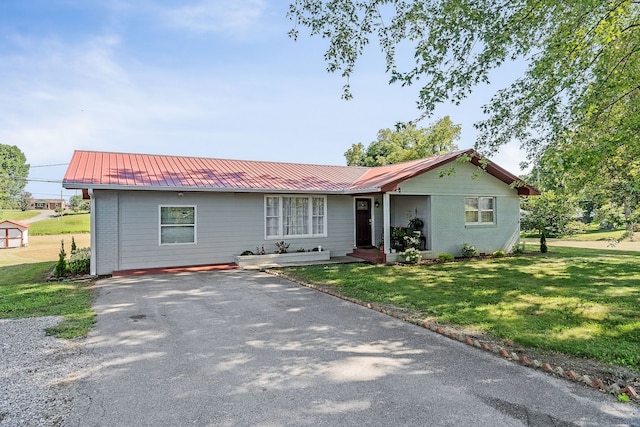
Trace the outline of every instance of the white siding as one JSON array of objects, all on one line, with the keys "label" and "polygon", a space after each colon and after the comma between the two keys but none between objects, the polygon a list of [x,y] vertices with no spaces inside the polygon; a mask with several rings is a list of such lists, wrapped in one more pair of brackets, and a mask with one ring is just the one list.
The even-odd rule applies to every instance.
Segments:
[{"label": "white siding", "polygon": [[[519,238],[519,197],[516,190],[485,172],[470,164],[454,164],[454,173],[440,177],[440,171],[446,171],[449,166],[431,171],[402,183],[397,194],[403,195],[418,194],[430,195],[431,213],[430,217],[425,215],[426,222],[425,227],[428,231],[431,250],[434,256],[444,252],[459,256],[463,243],[473,244],[480,252],[490,253],[499,249],[510,251]],[[496,223],[491,225],[465,226],[464,203],[464,196],[496,196]],[[403,215],[401,210],[398,214]]]},{"label": "white siding", "polygon": [[95,230],[91,230],[94,235],[95,242],[96,274],[100,275],[109,274],[118,269],[118,254],[119,232],[118,226],[119,222],[118,193],[114,191],[94,191],[95,208],[90,214],[95,216]]},{"label": "white siding", "polygon": [[[479,168],[467,163],[463,163],[459,164],[454,162],[453,165],[449,164],[428,172],[406,181],[399,186],[399,194],[454,195],[493,195],[510,196],[517,195],[517,191],[513,189],[508,185]],[[446,172],[453,166],[453,173],[449,175],[440,176],[440,172]]]},{"label": "white siding", "polygon": [[[246,250],[255,251],[256,247],[264,245],[266,252],[275,251],[275,240],[265,240],[264,219],[264,198],[263,194],[233,193],[192,193],[184,192],[182,198],[175,192],[124,191],[116,193],[116,202],[104,192],[96,192],[96,224],[98,240],[96,257],[99,275],[117,270],[224,263],[233,262],[236,256]],[[327,196],[328,237],[295,239],[291,238],[284,240],[291,244],[289,250],[294,251],[300,248],[311,249],[319,245],[331,251],[332,255],[344,255],[353,249],[353,224],[352,199],[348,196]],[[197,244],[159,245],[159,206],[183,205],[196,206],[196,226]],[[115,206],[118,230],[115,236],[109,233],[112,226],[103,218],[108,206],[111,213]],[[116,248],[117,262],[112,262],[113,248]],[[110,247],[105,239],[115,243]]]}]

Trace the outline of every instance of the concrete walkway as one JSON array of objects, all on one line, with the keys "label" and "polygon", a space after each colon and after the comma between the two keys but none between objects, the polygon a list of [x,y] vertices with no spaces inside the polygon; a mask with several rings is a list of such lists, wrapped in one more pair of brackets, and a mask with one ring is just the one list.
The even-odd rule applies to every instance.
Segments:
[{"label": "concrete walkway", "polygon": [[94,362],[69,386],[74,388],[73,413],[66,426],[249,426],[396,426],[638,426],[640,417],[637,405],[617,403],[611,395],[530,369],[408,323],[261,272],[230,270],[226,271],[135,276],[99,280],[95,308],[98,313],[97,324],[88,337],[85,350]]}]

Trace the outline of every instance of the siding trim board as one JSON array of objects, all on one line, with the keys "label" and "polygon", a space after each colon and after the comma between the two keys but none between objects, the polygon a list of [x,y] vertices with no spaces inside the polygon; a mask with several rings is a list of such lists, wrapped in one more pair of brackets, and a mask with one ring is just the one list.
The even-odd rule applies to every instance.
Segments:
[{"label": "siding trim board", "polygon": [[[376,246],[382,237],[386,255],[390,253],[389,233],[391,226],[406,226],[410,216],[419,216],[425,221],[424,232],[429,253],[434,257],[441,253],[459,254],[463,243],[473,244],[482,252],[492,252],[498,249],[509,251],[517,241],[519,230],[519,195],[523,188],[531,195],[538,191],[529,185],[515,188],[506,183],[514,176],[497,166],[480,174],[474,162],[454,164],[455,173],[441,176],[440,171],[451,167],[451,163],[469,150],[401,164],[378,168],[332,167],[261,162],[222,161],[171,156],[153,156],[120,154],[99,156],[85,152],[75,152],[62,186],[69,189],[80,188],[91,200],[91,273],[101,275],[123,270],[174,267],[190,265],[229,264],[243,251],[264,247],[266,254],[275,252],[274,242],[282,240],[291,244],[289,252],[321,246],[333,256],[342,256],[351,252],[356,245],[356,199],[368,199],[371,205],[371,244]],[[288,195],[295,197],[310,197],[310,235],[267,237],[266,201],[269,196],[281,198]],[[161,240],[161,209],[168,206],[194,207],[194,242],[163,244]],[[465,197],[494,197],[494,224],[466,224]],[[313,235],[313,198],[324,198],[324,234]],[[285,175],[307,176],[312,172],[317,172],[312,184],[294,177],[287,181]],[[195,165],[199,168],[193,176],[181,177],[180,173]],[[276,176],[277,188],[268,188],[269,176]],[[240,166],[247,168],[246,175],[235,169]],[[257,175],[259,166],[266,168],[263,175]],[[166,170],[176,170],[176,175],[165,175]]]}]

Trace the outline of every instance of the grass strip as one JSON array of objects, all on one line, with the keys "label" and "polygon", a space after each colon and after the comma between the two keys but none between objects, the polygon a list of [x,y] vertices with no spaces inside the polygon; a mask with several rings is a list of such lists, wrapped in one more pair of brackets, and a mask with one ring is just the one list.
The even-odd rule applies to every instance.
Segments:
[{"label": "grass strip", "polygon": [[92,281],[60,281],[46,282],[45,278],[55,265],[51,262],[41,262],[37,263],[0,267],[0,318],[21,318],[47,316],[63,316],[63,321],[46,332],[60,338],[74,338],[86,335],[95,321],[95,313],[92,309]]}]

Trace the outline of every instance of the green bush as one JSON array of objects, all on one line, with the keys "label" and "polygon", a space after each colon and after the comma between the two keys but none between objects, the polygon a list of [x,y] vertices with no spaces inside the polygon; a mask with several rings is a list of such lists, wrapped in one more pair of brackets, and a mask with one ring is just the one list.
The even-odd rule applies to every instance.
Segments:
[{"label": "green bush", "polygon": [[67,271],[73,275],[90,274],[90,265],[91,253],[90,248],[81,248],[72,253],[68,262],[67,263]]},{"label": "green bush", "polygon": [[437,260],[441,262],[452,261],[454,260],[454,256],[452,254],[446,253],[442,253],[437,256]]},{"label": "green bush", "polygon": [[492,253],[493,257],[502,258],[500,257],[505,257],[506,255],[505,251],[501,250],[497,250]]},{"label": "green bush", "polygon": [[514,246],[513,251],[514,254],[524,254],[526,250],[526,243],[523,239],[523,241],[520,241]]},{"label": "green bush", "polygon": [[61,249],[60,249],[58,262],[56,264],[54,272],[55,277],[59,278],[65,276],[67,267],[65,259],[66,255],[66,253],[64,247],[64,240],[61,240]]},{"label": "green bush", "polygon": [[244,256],[255,255],[253,254],[255,253],[250,250],[247,250],[243,251],[240,255],[240,256]]},{"label": "green bush", "polygon": [[468,258],[475,257],[479,255],[479,253],[475,246],[472,245],[467,243],[464,243],[462,249],[462,255],[463,257]]}]

